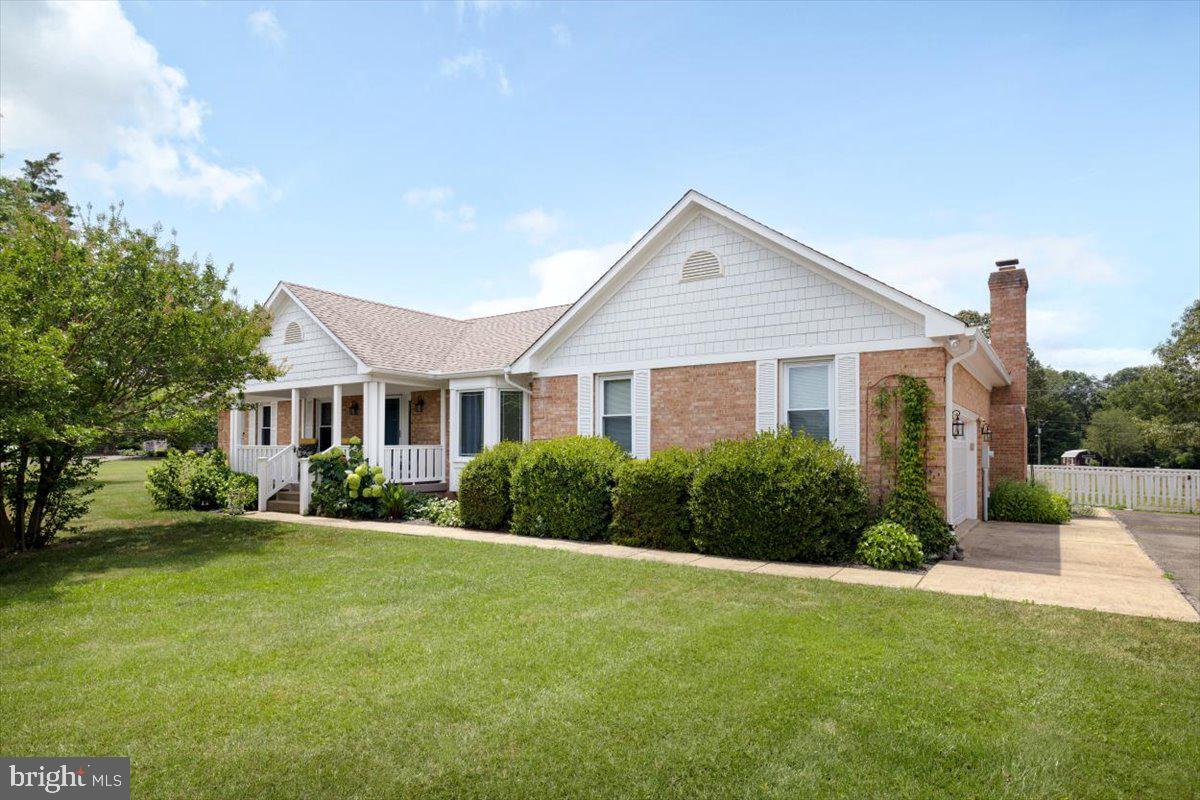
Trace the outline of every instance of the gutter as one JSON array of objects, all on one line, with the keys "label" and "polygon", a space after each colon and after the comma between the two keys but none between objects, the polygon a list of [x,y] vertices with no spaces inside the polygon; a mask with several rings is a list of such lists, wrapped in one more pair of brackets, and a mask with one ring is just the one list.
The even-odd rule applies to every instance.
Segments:
[{"label": "gutter", "polygon": [[946,365],[945,386],[945,451],[946,467],[945,482],[946,514],[948,523],[952,512],[951,508],[953,495],[951,488],[951,483],[953,472],[951,461],[953,451],[952,446],[953,380],[955,366],[975,354],[979,346],[979,332],[970,333],[971,345],[967,351],[949,360]]},{"label": "gutter", "polygon": [[530,398],[532,397],[532,393],[530,389],[521,386],[512,381],[510,377],[511,371],[511,365],[505,367],[501,377],[508,385],[520,391]]}]

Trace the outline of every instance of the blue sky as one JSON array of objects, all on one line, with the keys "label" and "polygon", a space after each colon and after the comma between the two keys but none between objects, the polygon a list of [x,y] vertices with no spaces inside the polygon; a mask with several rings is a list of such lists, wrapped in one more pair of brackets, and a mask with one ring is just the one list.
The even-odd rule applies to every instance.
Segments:
[{"label": "blue sky", "polygon": [[243,299],[260,301],[280,278],[456,316],[570,301],[690,187],[948,310],[986,306],[986,275],[997,258],[1020,257],[1030,274],[1030,339],[1045,363],[1101,373],[1144,360],[1200,289],[1200,4],[801,5],[428,3],[424,4],[215,3],[5,4],[0,9],[0,143],[9,173],[26,157],[61,149],[72,199],[101,206],[121,198],[131,221],[174,228],[184,249],[235,266],[234,281]]}]

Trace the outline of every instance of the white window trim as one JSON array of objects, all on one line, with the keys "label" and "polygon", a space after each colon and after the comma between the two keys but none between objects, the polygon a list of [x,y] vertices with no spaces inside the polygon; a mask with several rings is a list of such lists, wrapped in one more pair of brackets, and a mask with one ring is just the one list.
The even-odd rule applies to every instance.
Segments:
[{"label": "white window trim", "polygon": [[[487,416],[487,393],[484,388],[476,389],[458,390],[455,406],[455,420],[458,434],[455,438],[453,454],[455,458],[466,461],[472,459],[487,446],[486,420]],[[479,451],[468,454],[462,453],[462,400],[464,396],[479,394],[483,402],[482,413],[484,428],[481,432],[481,446]]]},{"label": "white window trim", "polygon": [[609,373],[601,375],[596,375],[594,380],[593,411],[594,422],[593,435],[604,437],[604,428],[603,424],[605,416],[604,411],[604,383],[613,380],[628,380],[630,384],[630,413],[622,415],[608,415],[606,416],[621,417],[628,416],[630,420],[630,449],[626,452],[633,456],[633,444],[636,440],[633,389],[634,376],[631,370],[627,372]]},{"label": "white window trim", "polygon": [[[778,379],[778,423],[780,428],[790,429],[788,411],[826,410],[829,415],[828,441],[836,444],[837,416],[836,372],[833,358],[816,358],[810,359],[780,361],[780,373]],[[790,407],[790,382],[788,370],[794,367],[816,366],[823,365],[827,371],[827,386],[826,409],[813,408],[795,409]]]}]

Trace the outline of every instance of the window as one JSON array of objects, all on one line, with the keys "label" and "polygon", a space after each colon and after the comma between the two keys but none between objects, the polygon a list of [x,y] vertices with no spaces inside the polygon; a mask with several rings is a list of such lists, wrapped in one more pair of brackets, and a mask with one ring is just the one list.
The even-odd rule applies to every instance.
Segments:
[{"label": "window", "polygon": [[500,391],[500,441],[523,441],[523,403],[524,393],[519,391]]},{"label": "window", "polygon": [[265,445],[269,445],[273,443],[272,431],[273,421],[272,419],[273,405],[263,405],[260,409],[260,444]]},{"label": "window", "polygon": [[400,416],[401,406],[399,397],[385,398],[384,441],[385,446],[400,445],[401,420]]},{"label": "window", "polygon": [[817,441],[828,441],[830,437],[830,363],[823,363],[791,365],[786,367],[786,397],[787,424],[793,433],[804,432]]},{"label": "window", "polygon": [[627,377],[601,378],[601,434],[613,440],[627,452],[632,452],[631,379]]},{"label": "window", "polygon": [[460,421],[459,430],[459,456],[473,456],[481,451],[483,446],[484,396],[482,391],[460,393],[459,404]]}]

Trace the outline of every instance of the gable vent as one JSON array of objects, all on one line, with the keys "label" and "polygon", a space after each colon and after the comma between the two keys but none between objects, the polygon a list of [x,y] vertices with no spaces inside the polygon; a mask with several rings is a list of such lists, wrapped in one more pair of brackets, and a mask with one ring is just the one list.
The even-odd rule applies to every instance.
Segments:
[{"label": "gable vent", "polygon": [[284,344],[294,344],[302,341],[302,330],[298,323],[293,321],[287,325],[284,337]]},{"label": "gable vent", "polygon": [[681,281],[691,281],[719,277],[722,273],[721,265],[716,255],[710,251],[702,250],[693,253],[687,257],[682,268]]}]

